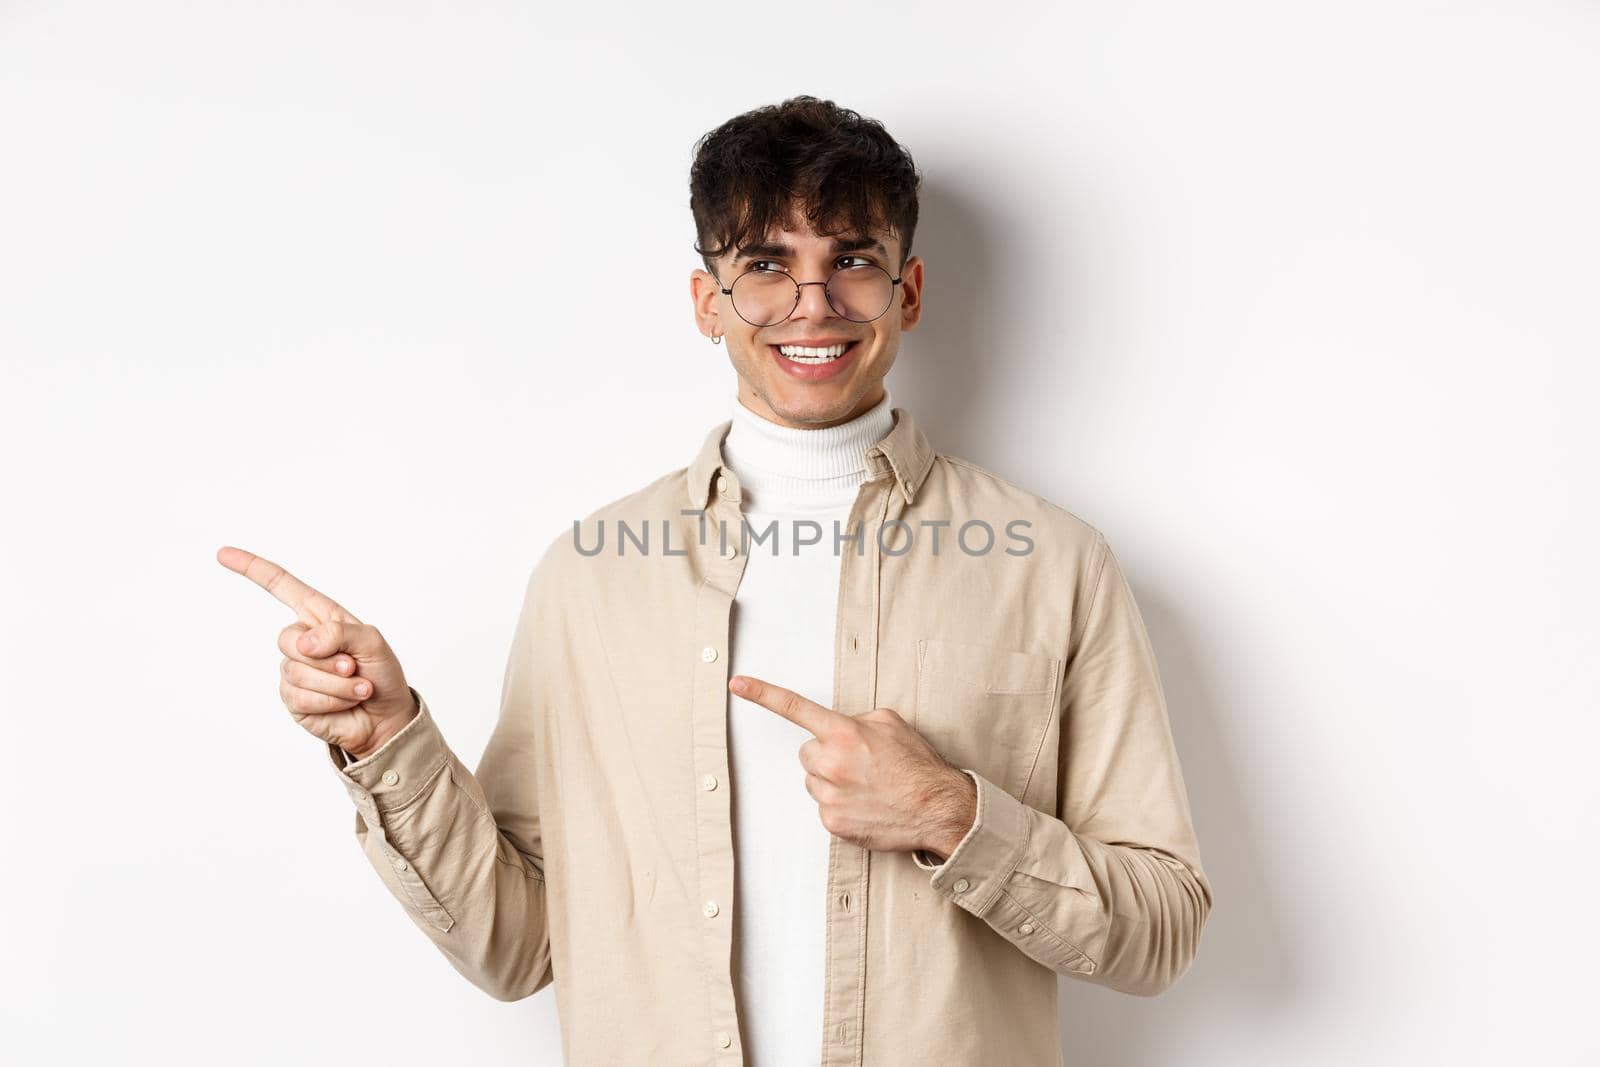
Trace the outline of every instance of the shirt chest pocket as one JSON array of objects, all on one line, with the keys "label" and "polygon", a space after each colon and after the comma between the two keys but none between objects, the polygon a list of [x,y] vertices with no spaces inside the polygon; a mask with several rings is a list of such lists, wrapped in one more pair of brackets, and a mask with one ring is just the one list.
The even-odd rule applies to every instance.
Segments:
[{"label": "shirt chest pocket", "polygon": [[928,638],[917,641],[916,703],[911,725],[952,765],[971,769],[1022,800],[1040,760],[1045,737],[1052,736],[1062,659],[1041,653],[1029,653],[974,644]]}]

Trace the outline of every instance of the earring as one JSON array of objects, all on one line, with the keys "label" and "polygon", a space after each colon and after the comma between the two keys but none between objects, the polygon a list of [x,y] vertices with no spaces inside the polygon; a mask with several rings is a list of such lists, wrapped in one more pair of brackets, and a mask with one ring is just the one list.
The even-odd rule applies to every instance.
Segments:
[{"label": "earring", "polygon": [[713,344],[721,344],[722,334],[714,334],[711,339]]}]

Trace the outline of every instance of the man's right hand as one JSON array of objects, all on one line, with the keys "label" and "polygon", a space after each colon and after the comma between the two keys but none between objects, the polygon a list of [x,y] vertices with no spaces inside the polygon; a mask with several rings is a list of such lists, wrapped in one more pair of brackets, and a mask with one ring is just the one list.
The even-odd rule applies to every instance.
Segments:
[{"label": "man's right hand", "polygon": [[295,611],[299,620],[279,632],[277,645],[284,657],[280,666],[279,694],[297,724],[320,739],[340,747],[359,760],[377,749],[415,717],[419,710],[395,655],[377,629],[364,624],[330,598],[307,585],[273,562],[227,545],[218,551],[217,560],[225,567],[248,578]]}]

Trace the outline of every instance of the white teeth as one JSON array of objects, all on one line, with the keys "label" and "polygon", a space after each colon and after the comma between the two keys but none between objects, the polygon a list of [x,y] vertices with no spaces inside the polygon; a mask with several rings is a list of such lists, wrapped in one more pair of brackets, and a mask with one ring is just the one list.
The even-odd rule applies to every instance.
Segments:
[{"label": "white teeth", "polygon": [[836,344],[828,347],[786,346],[778,346],[780,351],[784,356],[803,363],[825,363],[837,358],[848,348],[850,344]]}]

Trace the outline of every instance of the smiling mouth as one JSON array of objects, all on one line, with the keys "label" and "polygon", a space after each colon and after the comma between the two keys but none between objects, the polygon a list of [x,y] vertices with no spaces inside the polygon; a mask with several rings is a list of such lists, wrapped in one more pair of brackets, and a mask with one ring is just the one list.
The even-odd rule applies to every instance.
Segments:
[{"label": "smiling mouth", "polygon": [[769,345],[774,353],[797,364],[808,366],[823,365],[844,358],[861,342],[853,341],[847,344],[821,347],[785,346]]}]

